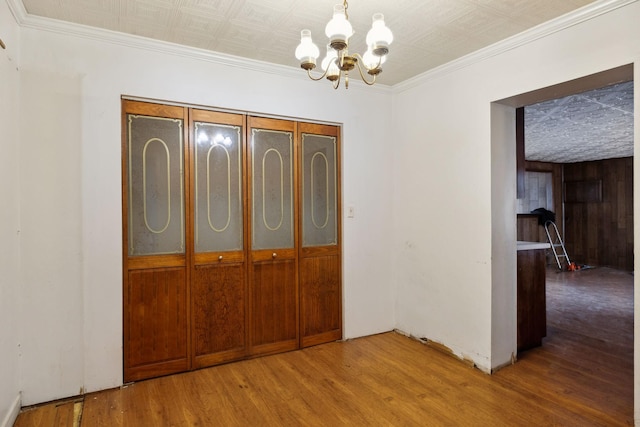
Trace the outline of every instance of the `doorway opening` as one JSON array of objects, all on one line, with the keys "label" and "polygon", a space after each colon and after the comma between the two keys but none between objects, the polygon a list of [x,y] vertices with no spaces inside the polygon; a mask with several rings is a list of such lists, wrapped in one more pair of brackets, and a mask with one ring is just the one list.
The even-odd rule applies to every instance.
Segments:
[{"label": "doorway opening", "polygon": [[[492,334],[492,371],[497,370],[513,361],[516,356],[517,319],[516,312],[516,252],[517,214],[516,197],[516,132],[514,124],[516,119],[516,109],[529,105],[624,82],[632,81],[634,77],[634,64],[629,64],[577,79],[496,101],[491,105],[492,195]],[[637,111],[634,115],[634,124],[637,119]]]},{"label": "doorway opening", "polygon": [[633,271],[633,151],[634,136],[633,79],[576,94],[524,106],[523,140],[524,164],[519,166],[518,180],[524,180],[525,193],[517,195],[518,240],[547,242],[546,232],[525,234],[524,223],[536,221],[535,210],[539,208],[555,211],[555,221],[571,257],[563,260],[560,268],[590,266],[606,266],[628,271]]}]

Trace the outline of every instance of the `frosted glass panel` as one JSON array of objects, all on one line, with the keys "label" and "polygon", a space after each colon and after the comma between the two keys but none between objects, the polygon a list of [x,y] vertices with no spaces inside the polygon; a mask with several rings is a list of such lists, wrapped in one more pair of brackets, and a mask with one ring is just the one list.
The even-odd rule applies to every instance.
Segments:
[{"label": "frosted glass panel", "polygon": [[253,190],[252,199],[252,249],[292,248],[294,243],[293,228],[293,184],[292,177],[293,169],[292,165],[293,157],[293,137],[292,132],[252,129],[252,186]]},{"label": "frosted glass panel", "polygon": [[336,170],[336,137],[307,134],[302,133],[302,174],[303,178],[302,187],[302,234],[303,246],[321,246],[337,244],[337,211]]},{"label": "frosted glass panel", "polygon": [[179,119],[160,118],[136,115],[128,115],[128,142],[129,240],[129,256],[160,254],[184,253],[184,224],[183,161],[183,122]]},{"label": "frosted glass panel", "polygon": [[241,250],[243,246],[242,204],[241,127],[196,122],[194,130],[196,146],[195,151],[195,242],[196,252]]}]

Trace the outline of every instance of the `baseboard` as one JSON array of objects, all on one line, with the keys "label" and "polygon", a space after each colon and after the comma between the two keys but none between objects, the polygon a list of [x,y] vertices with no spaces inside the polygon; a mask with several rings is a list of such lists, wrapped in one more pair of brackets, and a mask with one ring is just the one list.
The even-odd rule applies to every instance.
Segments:
[{"label": "baseboard", "polygon": [[10,407],[8,412],[4,419],[0,424],[0,427],[12,427],[14,424],[17,418],[21,408],[21,394],[19,393]]}]

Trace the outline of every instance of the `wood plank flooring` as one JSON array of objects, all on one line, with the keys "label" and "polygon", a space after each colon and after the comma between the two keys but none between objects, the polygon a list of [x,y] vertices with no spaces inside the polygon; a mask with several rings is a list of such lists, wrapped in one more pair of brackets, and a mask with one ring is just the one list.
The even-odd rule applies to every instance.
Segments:
[{"label": "wood plank flooring", "polygon": [[[549,269],[547,283],[548,333],[541,347],[521,353],[516,364],[507,367],[490,376],[422,343],[393,332],[266,357],[140,382],[121,388],[85,395],[81,426],[248,426],[279,425],[290,426],[388,425],[561,426],[620,426],[633,424],[633,279],[631,274],[606,268],[597,268],[573,273],[558,273]],[[21,412],[15,427],[70,425],[67,406],[45,405]]]}]

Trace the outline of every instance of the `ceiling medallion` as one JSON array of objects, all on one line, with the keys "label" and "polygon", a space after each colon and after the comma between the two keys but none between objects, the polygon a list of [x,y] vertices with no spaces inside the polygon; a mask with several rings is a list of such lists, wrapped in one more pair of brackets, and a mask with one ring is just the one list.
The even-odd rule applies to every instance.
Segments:
[{"label": "ceiling medallion", "polygon": [[[384,24],[384,17],[382,13],[377,13],[373,15],[372,27],[367,34],[366,41],[368,48],[364,56],[357,53],[349,54],[349,39],[354,33],[348,17],[348,4],[346,0],[342,3],[334,6],[333,18],[328,22],[325,28],[325,33],[329,40],[326,57],[322,61],[321,66],[324,73],[316,78],[310,73],[316,66],[316,61],[319,56],[319,49],[313,42],[311,38],[311,31],[307,29],[301,30],[301,41],[295,51],[296,58],[300,61],[301,68],[305,69],[312,80],[320,80],[326,77],[333,85],[334,89],[338,88],[343,75],[346,89],[348,89],[350,71],[357,68],[362,79],[367,85],[374,85],[377,75],[381,73],[381,65],[385,62],[393,36],[391,30]],[[373,78],[368,81],[364,72]]]}]

